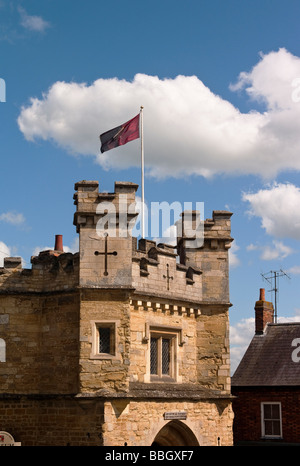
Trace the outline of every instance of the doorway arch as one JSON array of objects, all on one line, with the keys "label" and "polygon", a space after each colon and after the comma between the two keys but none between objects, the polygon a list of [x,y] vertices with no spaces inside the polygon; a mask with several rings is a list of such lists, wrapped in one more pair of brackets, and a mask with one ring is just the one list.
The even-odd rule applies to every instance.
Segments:
[{"label": "doorway arch", "polygon": [[166,424],[157,434],[151,446],[199,446],[196,436],[188,426],[180,421],[174,420]]}]

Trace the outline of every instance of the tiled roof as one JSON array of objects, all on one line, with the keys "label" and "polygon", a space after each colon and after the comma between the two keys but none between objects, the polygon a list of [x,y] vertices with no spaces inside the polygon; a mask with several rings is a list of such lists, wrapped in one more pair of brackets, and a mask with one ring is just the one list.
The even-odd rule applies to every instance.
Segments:
[{"label": "tiled roof", "polygon": [[[238,387],[245,386],[300,386],[300,322],[295,323],[273,324],[268,324],[264,335],[255,335],[241,361],[232,378],[232,386]],[[299,339],[298,342],[293,343],[294,339]],[[299,356],[299,362],[296,361]]]}]

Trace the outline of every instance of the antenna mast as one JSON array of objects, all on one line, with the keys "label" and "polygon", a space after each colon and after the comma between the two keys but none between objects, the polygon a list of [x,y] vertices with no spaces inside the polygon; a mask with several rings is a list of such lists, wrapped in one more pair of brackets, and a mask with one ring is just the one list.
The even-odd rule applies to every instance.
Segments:
[{"label": "antenna mast", "polygon": [[[275,302],[274,311],[275,309],[274,316],[274,323],[277,323],[277,293],[279,292],[278,287],[278,279],[283,276],[285,276],[290,279],[290,278],[281,268],[280,271],[271,271],[265,274],[261,274],[263,278],[264,279],[269,283],[271,284],[272,288],[272,289],[268,291],[274,291]],[[273,287],[273,283],[274,281],[274,285]]]}]

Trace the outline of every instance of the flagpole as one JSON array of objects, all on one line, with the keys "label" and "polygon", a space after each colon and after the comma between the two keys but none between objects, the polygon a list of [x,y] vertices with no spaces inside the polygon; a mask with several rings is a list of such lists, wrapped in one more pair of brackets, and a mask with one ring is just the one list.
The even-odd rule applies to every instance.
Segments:
[{"label": "flagpole", "polygon": [[144,226],[144,152],[143,123],[143,106],[141,106],[140,109],[140,113],[141,143],[141,180],[142,200],[141,224],[142,230],[142,237],[143,239],[145,235]]}]

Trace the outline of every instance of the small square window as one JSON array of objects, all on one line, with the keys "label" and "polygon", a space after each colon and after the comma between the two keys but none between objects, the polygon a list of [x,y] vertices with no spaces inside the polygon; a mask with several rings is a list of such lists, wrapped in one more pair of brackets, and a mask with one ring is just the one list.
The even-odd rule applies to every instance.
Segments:
[{"label": "small square window", "polygon": [[98,327],[99,345],[99,353],[102,353],[113,354],[112,335],[112,328],[110,327]]},{"label": "small square window", "polygon": [[117,348],[116,339],[116,329],[117,327],[116,322],[92,322],[92,352],[90,357],[93,359],[103,359],[112,358],[116,357],[116,346]]}]

